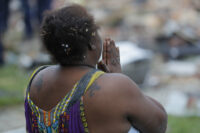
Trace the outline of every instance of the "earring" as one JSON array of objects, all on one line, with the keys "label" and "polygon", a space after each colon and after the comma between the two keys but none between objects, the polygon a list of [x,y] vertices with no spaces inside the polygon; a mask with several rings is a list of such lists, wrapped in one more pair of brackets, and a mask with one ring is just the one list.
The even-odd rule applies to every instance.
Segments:
[{"label": "earring", "polygon": [[91,47],[93,50],[97,48],[96,47],[95,45],[91,45]]}]

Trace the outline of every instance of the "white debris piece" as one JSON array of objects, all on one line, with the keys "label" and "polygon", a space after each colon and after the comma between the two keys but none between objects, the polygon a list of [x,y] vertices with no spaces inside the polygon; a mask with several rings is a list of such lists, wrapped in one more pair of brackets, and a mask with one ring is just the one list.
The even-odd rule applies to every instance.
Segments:
[{"label": "white debris piece", "polygon": [[120,57],[121,65],[123,66],[128,64],[139,60],[148,59],[152,58],[152,54],[151,51],[140,48],[134,43],[127,41],[123,41],[121,42],[116,42],[116,45],[119,47],[120,51]]},{"label": "white debris piece", "polygon": [[180,61],[169,61],[166,65],[166,72],[169,74],[179,76],[191,76],[195,75],[198,71],[198,68],[196,64],[195,63]]}]

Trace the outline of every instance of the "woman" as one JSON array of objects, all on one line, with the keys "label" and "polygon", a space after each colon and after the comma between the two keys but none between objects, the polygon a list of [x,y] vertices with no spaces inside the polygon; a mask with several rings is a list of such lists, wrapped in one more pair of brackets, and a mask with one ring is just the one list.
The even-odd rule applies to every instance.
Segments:
[{"label": "woman", "polygon": [[[98,63],[102,50],[102,45],[100,37],[98,33],[98,27],[95,23],[92,16],[81,6],[77,5],[72,5],[62,9],[48,13],[45,17],[42,26],[41,34],[43,43],[52,56],[58,63],[58,65],[46,66],[40,68],[33,73],[32,77],[27,90],[25,102],[25,111],[27,132],[32,133],[41,132],[45,132],[49,133],[53,132],[66,133],[85,133],[89,132],[94,133],[127,133],[132,126],[142,133],[164,133],[166,129],[167,117],[164,109],[158,102],[142,94],[140,90],[133,81],[121,73],[121,68],[119,58],[119,50],[115,45],[114,41],[110,39],[105,39],[103,46],[103,57],[102,62]],[[97,63],[100,70],[96,69]]]}]

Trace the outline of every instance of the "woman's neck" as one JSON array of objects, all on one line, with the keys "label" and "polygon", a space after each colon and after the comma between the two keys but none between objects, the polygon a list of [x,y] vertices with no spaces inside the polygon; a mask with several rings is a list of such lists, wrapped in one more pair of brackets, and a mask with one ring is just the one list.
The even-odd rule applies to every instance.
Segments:
[{"label": "woman's neck", "polygon": [[94,65],[86,64],[82,64],[76,63],[78,64],[68,64],[64,66],[61,66],[66,68],[71,67],[71,68],[74,67],[86,67],[95,69],[97,67]]}]

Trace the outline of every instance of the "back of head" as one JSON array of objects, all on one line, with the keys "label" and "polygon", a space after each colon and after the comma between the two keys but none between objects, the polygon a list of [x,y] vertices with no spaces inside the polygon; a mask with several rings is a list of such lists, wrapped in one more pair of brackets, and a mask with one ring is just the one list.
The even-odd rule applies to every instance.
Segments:
[{"label": "back of head", "polygon": [[98,27],[95,23],[93,17],[87,12],[85,8],[79,5],[71,5],[58,10],[47,13],[44,18],[41,29],[41,34],[42,40],[44,45],[56,61],[63,66],[79,63],[84,60],[84,55],[87,51],[88,47],[89,44],[93,42],[94,37],[93,34],[97,31]]}]

